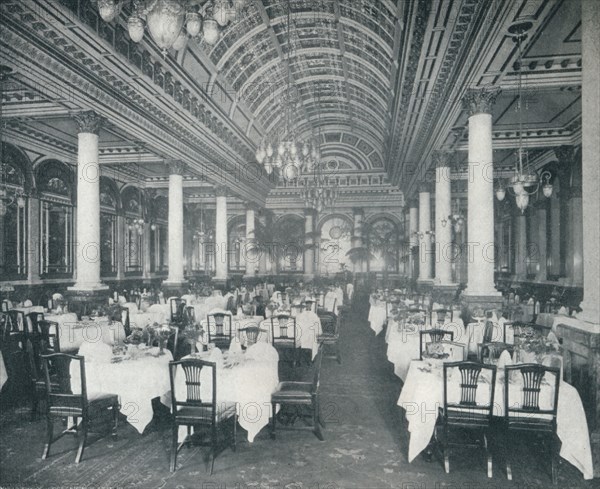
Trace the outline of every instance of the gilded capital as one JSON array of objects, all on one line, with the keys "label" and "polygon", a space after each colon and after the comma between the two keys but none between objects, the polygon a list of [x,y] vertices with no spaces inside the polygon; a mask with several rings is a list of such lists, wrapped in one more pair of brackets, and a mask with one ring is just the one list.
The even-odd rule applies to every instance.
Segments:
[{"label": "gilded capital", "polygon": [[226,186],[222,185],[217,185],[213,188],[215,188],[215,193],[216,197],[227,197],[228,192],[228,188]]},{"label": "gilded capital", "polygon": [[492,108],[497,98],[501,91],[500,87],[490,88],[484,87],[486,88],[468,89],[462,100],[464,109],[468,112],[469,117],[481,113],[491,114]]},{"label": "gilded capital", "polygon": [[169,175],[183,175],[186,168],[186,164],[180,160],[169,160],[164,163],[168,166]]},{"label": "gilded capital", "polygon": [[431,193],[432,190],[431,185],[429,182],[421,182],[418,187],[418,193]]},{"label": "gilded capital", "polygon": [[73,116],[78,126],[78,133],[89,133],[93,134],[98,135],[103,121],[102,117],[95,112],[90,110],[74,114]]}]

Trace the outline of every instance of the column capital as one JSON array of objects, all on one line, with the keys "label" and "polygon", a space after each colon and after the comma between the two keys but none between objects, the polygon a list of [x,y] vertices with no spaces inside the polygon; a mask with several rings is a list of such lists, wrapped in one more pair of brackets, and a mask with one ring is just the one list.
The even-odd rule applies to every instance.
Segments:
[{"label": "column capital", "polygon": [[575,147],[573,146],[564,145],[554,148],[554,152],[560,164],[566,163],[570,164],[573,162],[575,155]]},{"label": "column capital", "polygon": [[228,188],[225,186],[221,185],[217,185],[214,187],[215,191],[215,196],[218,197],[227,197],[228,193]]},{"label": "column capital", "polygon": [[485,87],[484,88],[470,89],[467,90],[462,100],[464,109],[468,112],[469,117],[482,113],[491,114],[492,107],[501,91],[502,90],[498,87],[491,88]]},{"label": "column capital", "polygon": [[166,160],[164,164],[168,167],[169,175],[181,175],[185,172],[186,166],[186,165],[183,161],[179,160],[171,159],[173,160]]},{"label": "column capital", "polygon": [[73,116],[78,126],[78,133],[89,133],[93,134],[98,135],[103,123],[103,118],[93,111],[89,110],[73,114]]},{"label": "column capital", "polygon": [[305,208],[304,211],[304,216],[307,217],[312,217],[314,218],[316,213],[315,209],[311,208]]},{"label": "column capital", "polygon": [[421,182],[418,186],[418,193],[431,193],[432,191],[431,184],[428,182]]},{"label": "column capital", "polygon": [[360,207],[353,207],[353,215],[363,215],[364,217],[364,208]]},{"label": "column capital", "polygon": [[245,209],[246,211],[250,210],[255,212],[255,213],[260,211],[260,206],[256,203],[252,201],[245,201],[244,203]]},{"label": "column capital", "polygon": [[433,160],[436,168],[443,168],[450,167],[450,164],[453,153],[449,151],[443,150],[435,150],[433,153]]},{"label": "column capital", "polygon": [[418,209],[419,205],[418,198],[416,197],[414,197],[408,200],[408,205],[409,209],[413,208]]}]

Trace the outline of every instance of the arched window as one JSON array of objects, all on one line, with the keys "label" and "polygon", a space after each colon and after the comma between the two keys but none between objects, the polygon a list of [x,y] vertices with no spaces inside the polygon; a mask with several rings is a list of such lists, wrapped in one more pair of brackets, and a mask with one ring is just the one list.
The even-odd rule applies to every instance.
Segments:
[{"label": "arched window", "polygon": [[375,220],[367,225],[366,243],[372,257],[369,261],[369,271],[374,272],[391,272],[395,273],[398,271],[399,253],[399,246],[400,242],[399,231],[395,222],[388,218],[383,217]]},{"label": "arched window", "polygon": [[38,188],[40,195],[40,236],[41,272],[42,276],[72,276],[74,255],[73,244],[73,222],[74,180],[72,168],[57,160],[49,160],[42,163],[36,170]]},{"label": "arched window", "polygon": [[125,214],[126,225],[125,234],[125,272],[136,275],[142,272],[143,268],[143,235],[146,230],[146,224],[144,214],[144,197],[143,190],[130,186],[122,190],[121,197]]},{"label": "arched window", "polygon": [[295,272],[302,273],[304,270],[303,262],[304,240],[304,219],[298,216],[288,215],[280,219],[276,224],[275,228],[274,243],[279,271],[284,273]]},{"label": "arched window", "polygon": [[321,225],[319,259],[319,274],[322,276],[333,276],[344,270],[344,267],[350,263],[350,259],[346,253],[352,248],[352,224],[349,220],[339,216],[332,216],[327,218]]},{"label": "arched window", "polygon": [[234,219],[229,228],[228,235],[228,268],[230,272],[241,272],[245,271],[246,264],[244,248],[246,232],[245,217],[241,216]]},{"label": "arched window", "polygon": [[100,242],[101,264],[101,273],[102,277],[115,275],[117,271],[117,212],[119,207],[118,202],[118,191],[113,181],[105,177],[101,177],[100,182]]},{"label": "arched window", "polygon": [[168,266],[168,199],[164,196],[158,196],[151,200],[152,205],[150,210],[152,214],[150,221],[150,272],[162,272],[167,270]]},{"label": "arched window", "polygon": [[13,145],[3,144],[3,157],[0,180],[0,276],[7,278],[12,277],[19,277],[25,275],[27,263],[26,257],[27,253],[27,215],[26,182],[25,173],[29,165],[24,156]]}]

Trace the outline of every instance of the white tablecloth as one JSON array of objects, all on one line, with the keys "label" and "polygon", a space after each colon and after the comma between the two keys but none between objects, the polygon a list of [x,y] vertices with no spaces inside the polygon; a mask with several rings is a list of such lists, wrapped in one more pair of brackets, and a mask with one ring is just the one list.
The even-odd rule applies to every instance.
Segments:
[{"label": "white tablecloth", "polygon": [[[278,361],[277,352],[271,347],[267,345],[262,345],[273,350],[272,355],[266,355],[260,360],[255,359],[244,353],[223,353],[224,365],[217,364],[217,405],[224,403],[237,403],[238,424],[248,432],[248,441],[253,442],[256,436],[269,422],[271,415],[271,394],[276,391],[279,382],[278,373]],[[201,394],[209,399],[212,394],[212,380],[209,375],[210,370],[203,370],[201,378]],[[177,399],[185,399],[185,376],[179,368],[176,373],[175,384]],[[186,428],[182,426],[179,430],[179,441],[185,439]],[[170,396],[163,396],[162,402],[168,406],[172,405]],[[210,361],[210,352],[206,352],[198,357]]]},{"label": "white tablecloth", "polygon": [[[318,336],[322,334],[322,327],[318,315],[311,311],[304,311],[295,317],[296,321],[296,344],[298,348],[311,350],[313,360],[318,351]],[[266,319],[261,322],[261,328],[267,330],[268,340],[271,343],[271,319]],[[275,335],[280,335],[279,323],[275,317],[274,324]]]},{"label": "white tablecloth", "polygon": [[162,310],[158,311],[150,312],[149,311],[143,312],[138,312],[132,313],[131,310],[129,314],[130,326],[132,328],[140,328],[142,329],[147,326],[156,323],[160,325],[167,323],[169,319],[169,315]]},{"label": "white tablecloth", "polygon": [[[443,371],[441,362],[413,361],[411,365],[397,404],[405,409],[409,427],[410,437],[408,457],[409,463],[427,447],[434,431],[438,413],[438,408],[443,407]],[[560,455],[571,463],[583,473],[585,479],[593,479],[593,469],[589,434],[584,409],[579,395],[574,387],[561,380],[557,410],[557,433],[562,442]],[[499,372],[496,381],[494,404],[494,416],[502,416],[504,408],[504,376]],[[548,407],[548,400],[553,390],[548,387],[540,393],[540,408]],[[479,400],[489,394],[489,384],[482,384],[477,394]],[[453,385],[454,396],[457,401],[459,389],[458,385]],[[514,386],[515,394],[511,394],[511,400],[518,396],[519,386]],[[453,397],[449,392],[449,401]]]},{"label": "white tablecloth", "polygon": [[[387,335],[388,346],[387,351],[387,357],[390,362],[394,364],[394,373],[404,381],[406,379],[411,361],[419,359],[420,355],[420,327],[422,330],[431,329],[430,325],[404,325],[391,319],[388,326]],[[452,341],[465,345],[464,326],[461,319],[452,322],[448,321],[443,325],[443,329],[454,332],[454,340]]]},{"label": "white tablecloth", "polygon": [[[83,343],[94,343],[101,342],[108,345],[112,345],[122,343],[125,338],[125,332],[122,323],[118,322],[109,322],[107,318],[103,317],[94,320],[82,321],[77,321],[75,315],[75,320],[63,317],[71,315],[69,314],[54,316],[48,315],[48,320],[55,321],[55,318],[62,318],[57,322],[59,326],[59,331],[58,333],[61,351],[71,351],[79,349]],[[49,333],[55,333],[52,329]]]},{"label": "white tablecloth", "polygon": [[1,350],[0,353],[0,391],[8,379],[7,371],[6,368]]},{"label": "white tablecloth", "polygon": [[[163,355],[157,356],[160,348],[154,347],[147,351],[148,355],[142,356],[136,359],[126,360],[119,363],[113,363],[95,360],[88,355],[85,363],[88,398],[96,392],[118,394],[121,406],[120,412],[127,417],[127,421],[141,434],[153,418],[152,399],[163,395],[170,390],[168,363],[173,359],[170,351],[165,349]],[[78,365],[72,362],[71,366],[72,386],[78,388],[80,381]],[[86,356],[86,351],[79,351],[82,355]],[[75,389],[74,394],[80,391]]]},{"label": "white tablecloth", "polygon": [[375,303],[371,304],[369,309],[368,320],[371,328],[377,336],[382,330],[387,317],[386,308],[386,302],[376,301]]}]

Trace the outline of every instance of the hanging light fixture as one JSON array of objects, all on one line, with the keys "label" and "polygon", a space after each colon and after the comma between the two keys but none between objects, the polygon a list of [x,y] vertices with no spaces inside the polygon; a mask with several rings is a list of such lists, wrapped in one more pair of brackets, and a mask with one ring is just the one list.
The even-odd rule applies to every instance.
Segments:
[{"label": "hanging light fixture", "polygon": [[460,209],[460,202],[458,198],[454,202],[453,207],[452,214],[448,215],[447,218],[443,218],[441,221],[442,226],[445,227],[449,223],[452,225],[455,233],[459,233],[462,231],[465,219]]},{"label": "hanging light fixture", "polygon": [[530,169],[528,154],[524,146],[523,135],[523,103],[522,48],[522,44],[527,38],[527,33],[533,26],[532,22],[526,20],[518,22],[509,27],[509,31],[513,36],[513,40],[518,46],[518,60],[516,64],[518,71],[518,83],[517,106],[519,130],[519,142],[516,157],[515,173],[511,178],[507,187],[500,180],[495,192],[497,200],[504,201],[508,189],[514,195],[517,206],[523,213],[528,206],[530,197],[538,192],[541,186],[544,196],[548,198],[552,195],[553,187],[550,182],[552,175],[548,170],[544,170],[539,176]]},{"label": "hanging light fixture", "polygon": [[145,27],[147,26],[152,38],[165,54],[170,49],[180,50],[185,47],[189,38],[196,38],[201,32],[206,43],[213,45],[217,42],[220,36],[220,27],[225,27],[240,15],[246,0],[237,0],[232,3],[227,0],[98,0],[98,10],[102,19],[107,22],[111,22],[119,16],[125,4],[132,4],[127,22],[128,31],[131,39],[137,43],[143,39]]},{"label": "hanging light fixture", "polygon": [[305,171],[311,171],[315,166],[320,155],[317,141],[308,140],[304,141],[298,139],[294,129],[295,114],[294,112],[296,101],[292,96],[291,81],[291,65],[290,61],[292,48],[291,29],[291,13],[290,0],[287,1],[287,32],[288,42],[287,65],[287,87],[286,94],[281,100],[285,114],[285,125],[273,134],[263,139],[259,144],[255,153],[256,161],[263,166],[269,176],[275,168],[279,169],[279,178],[285,181],[294,181]]}]

